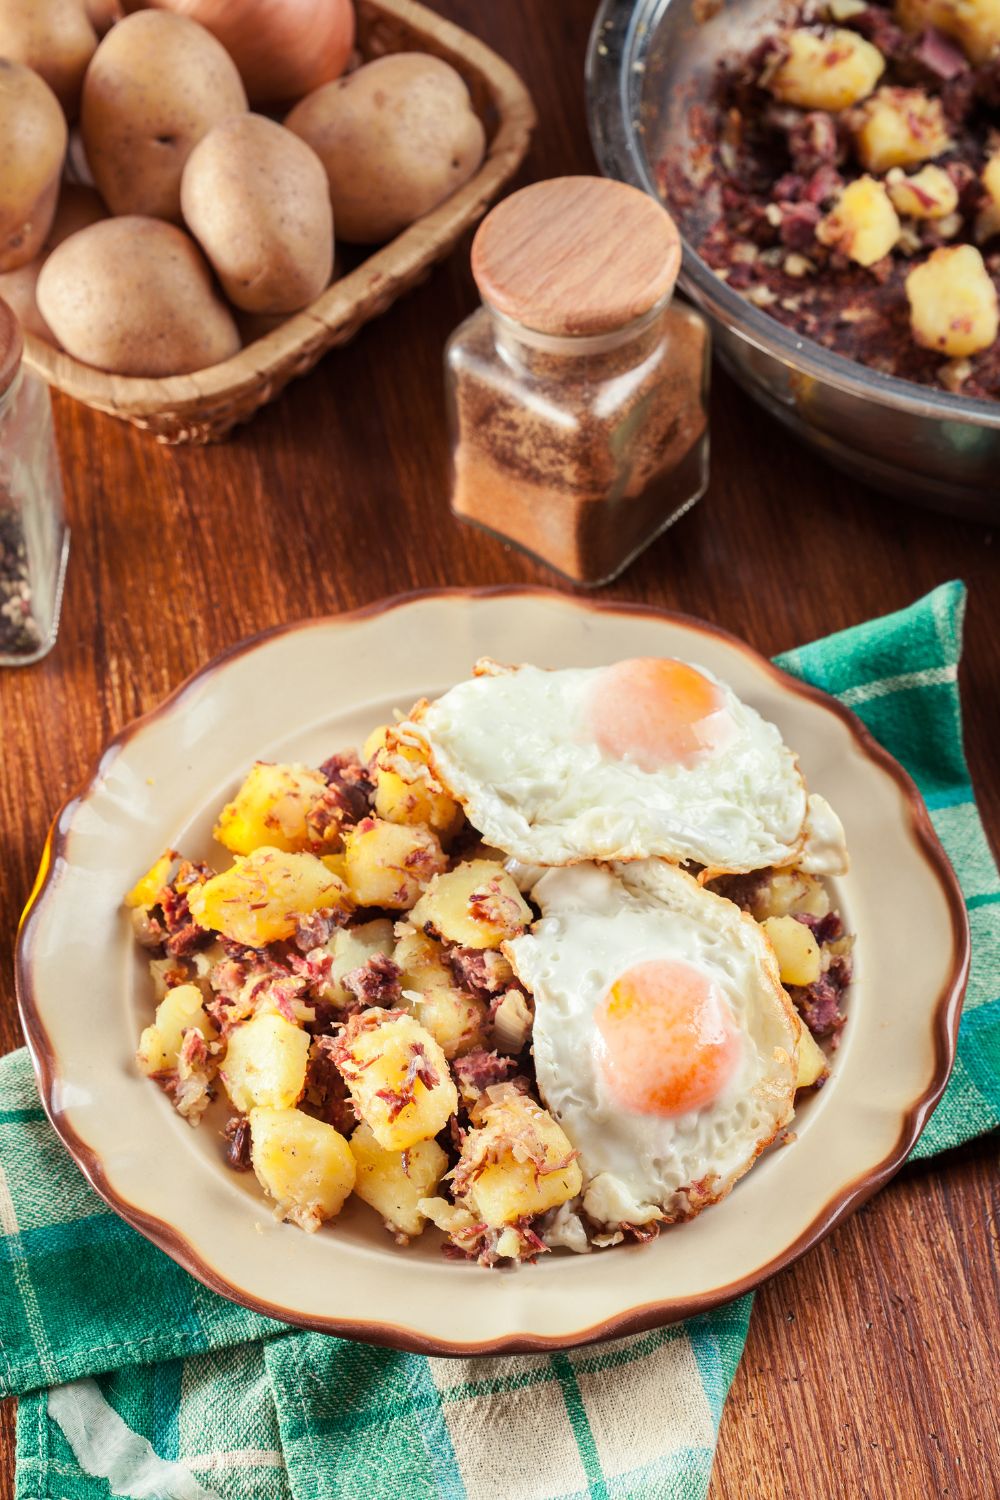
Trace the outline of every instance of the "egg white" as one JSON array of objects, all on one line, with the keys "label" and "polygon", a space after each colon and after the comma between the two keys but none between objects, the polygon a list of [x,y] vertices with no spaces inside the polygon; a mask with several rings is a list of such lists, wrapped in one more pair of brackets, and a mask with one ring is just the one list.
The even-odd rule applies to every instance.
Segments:
[{"label": "egg white", "polygon": [[[792,1116],[796,1080],[799,1022],[780,981],[774,953],[759,925],[732,903],[704,889],[686,873],[661,860],[602,866],[587,864],[549,871],[536,884],[531,895],[543,914],[527,934],[503,946],[517,974],[534,997],[533,1051],[540,1095],[578,1152],[585,1183],[584,1210],[602,1226],[687,1218],[727,1192]],[[713,1103],[674,1117],[628,1112],[609,1092],[601,1069],[594,1011],[617,978],[638,963],[662,959],[683,961],[704,972],[720,992],[740,1044],[735,1072]]]},{"label": "egg white", "polygon": [[630,760],[607,757],[588,733],[587,705],[600,669],[542,670],[529,665],[505,670],[487,662],[476,667],[479,675],[450,689],[434,702],[421,704],[401,730],[426,747],[436,775],[486,841],[526,864],[553,866],[589,859],[628,860],[660,856],[676,862],[695,862],[717,872],[743,872],[797,861],[807,837],[807,793],[797,762],[776,728],[703,667],[696,668],[722,692],[733,729],[725,743],[690,766],[675,762],[647,772]]}]

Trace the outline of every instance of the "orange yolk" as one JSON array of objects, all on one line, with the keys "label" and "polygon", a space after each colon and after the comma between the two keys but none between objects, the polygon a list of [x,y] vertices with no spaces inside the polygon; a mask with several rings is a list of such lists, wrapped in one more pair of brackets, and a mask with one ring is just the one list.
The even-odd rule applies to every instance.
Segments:
[{"label": "orange yolk", "polygon": [[716,1099],[734,1072],[739,1059],[739,1043],[718,990],[708,977],[687,963],[675,961],[649,961],[630,968],[612,985],[594,1015],[601,1042],[599,1061],[610,1092],[623,1107],[635,1113],[675,1116],[706,1106]]},{"label": "orange yolk", "polygon": [[598,674],[589,705],[590,732],[603,753],[617,760],[629,760],[646,772],[674,763],[689,765],[720,748],[729,737],[733,727],[722,690],[696,669],[675,659],[640,658],[623,661]]}]

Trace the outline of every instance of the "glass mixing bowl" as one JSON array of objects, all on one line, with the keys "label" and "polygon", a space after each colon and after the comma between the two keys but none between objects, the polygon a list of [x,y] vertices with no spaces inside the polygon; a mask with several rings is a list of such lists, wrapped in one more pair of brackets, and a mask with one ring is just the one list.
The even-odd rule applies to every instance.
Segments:
[{"label": "glass mixing bowl", "polygon": [[[1000,403],[953,395],[881,373],[833,353],[787,329],[725,284],[699,257],[686,234],[680,283],[686,294],[710,316],[720,361],[757,402],[841,469],[883,491],[948,512],[994,522],[1000,519]],[[716,60],[724,53],[748,50],[781,12],[780,0],[604,0],[595,19],[587,59],[588,114],[594,149],[603,172],[660,196],[654,166],[668,150],[685,149],[690,105],[707,98]],[[697,236],[700,224],[688,213],[683,228]]]}]

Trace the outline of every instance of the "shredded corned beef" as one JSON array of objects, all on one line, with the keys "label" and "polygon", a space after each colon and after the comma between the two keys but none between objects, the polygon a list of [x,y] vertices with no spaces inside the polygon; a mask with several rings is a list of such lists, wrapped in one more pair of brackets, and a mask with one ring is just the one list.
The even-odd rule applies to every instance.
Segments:
[{"label": "shredded corned beef", "polygon": [[510,1079],[520,1065],[516,1058],[499,1056],[495,1051],[476,1049],[453,1061],[452,1068],[463,1095],[469,1094],[471,1098],[475,1098],[490,1086]]},{"label": "shredded corned beef", "polygon": [[305,1085],[305,1095],[301,1106],[309,1113],[331,1125],[343,1135],[350,1135],[356,1126],[357,1118],[344,1081],[335,1061],[335,1038],[324,1036],[314,1039],[308,1058]]},{"label": "shredded corned beef", "polygon": [[251,1170],[251,1138],[249,1122],[246,1117],[238,1115],[230,1118],[223,1130],[223,1135],[226,1142],[224,1157],[228,1166],[236,1171],[245,1172]]},{"label": "shredded corned beef", "polygon": [[845,1024],[846,1017],[841,1008],[841,1002],[851,981],[851,960],[847,955],[834,958],[826,971],[811,985],[802,987],[788,986],[788,993],[800,1015],[812,1034],[818,1039],[834,1038]]},{"label": "shredded corned beef", "polygon": [[446,951],[445,957],[458,987],[475,996],[487,1000],[506,989],[510,979],[510,966],[500,953],[492,950],[481,950],[460,946],[453,946]]},{"label": "shredded corned beef", "polygon": [[370,956],[364,964],[344,975],[341,982],[345,989],[352,993],[363,1008],[374,1006],[384,1007],[398,1005],[401,999],[400,980],[401,970],[393,960],[380,952]]}]

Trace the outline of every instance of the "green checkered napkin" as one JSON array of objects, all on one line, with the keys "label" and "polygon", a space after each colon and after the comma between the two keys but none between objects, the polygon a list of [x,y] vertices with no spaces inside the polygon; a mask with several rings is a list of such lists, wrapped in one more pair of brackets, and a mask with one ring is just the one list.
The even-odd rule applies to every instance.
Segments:
[{"label": "green checkered napkin", "polygon": [[[680,1326],[569,1354],[453,1361],[400,1354],[288,1329],[245,1311],[206,1290],[108,1211],[91,1192],[45,1121],[24,1051],[0,1061],[0,1389],[21,1394],[17,1433],[17,1500],[94,1500],[111,1495],[173,1500],[420,1500],[553,1500],[557,1497],[703,1497],[707,1488],[721,1409],[744,1344],[750,1297]],[[849,703],[916,778],[963,885],[973,931],[973,965],[954,1077],[916,1152],[925,1156],[987,1130],[1000,1122],[1000,887],[974,803],[962,752],[957,678],[965,589],[952,582],[906,610],[788,654],[781,664]]]}]

